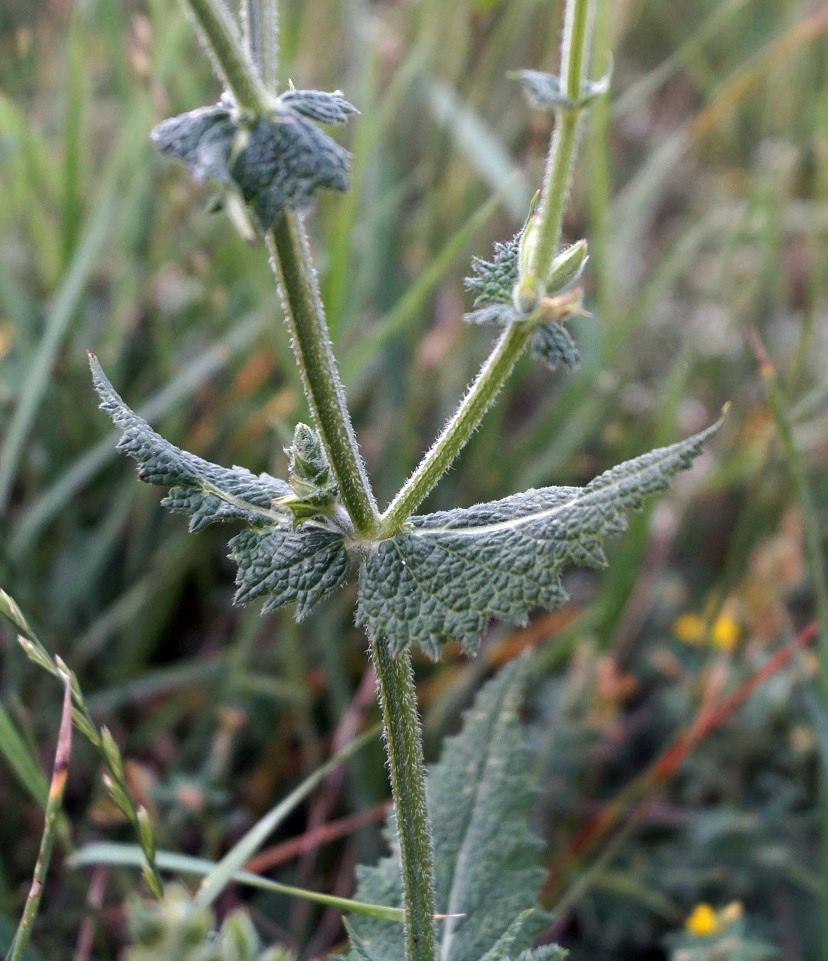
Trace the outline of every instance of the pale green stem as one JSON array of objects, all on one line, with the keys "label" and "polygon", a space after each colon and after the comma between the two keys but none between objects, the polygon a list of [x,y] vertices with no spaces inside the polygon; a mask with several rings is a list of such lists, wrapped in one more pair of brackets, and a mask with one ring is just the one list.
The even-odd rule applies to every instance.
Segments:
[{"label": "pale green stem", "polygon": [[383,515],[381,531],[384,536],[391,536],[397,532],[437,483],[474,433],[512,371],[532,334],[532,325],[528,322],[513,324],[502,334],[456,411],[430,450]]},{"label": "pale green stem", "polygon": [[[468,442],[506,381],[530,339],[533,327],[531,317],[510,325],[494,347],[455,413],[423,460],[405,484],[381,518],[381,531],[384,536],[393,536],[428,495]],[[580,110],[560,111],[548,158],[541,201],[538,243],[531,267],[535,276],[543,278],[548,272],[559,243],[564,212],[578,140]],[[566,22],[562,46],[562,72],[566,77],[566,95],[575,102],[579,100],[584,81],[594,0],[567,0]]]},{"label": "pale green stem", "polygon": [[240,109],[249,110],[258,115],[262,115],[267,111],[271,98],[256,71],[252,66],[248,55],[242,45],[237,28],[223,0],[184,0],[185,8],[193,17],[212,62]]},{"label": "pale green stem", "polygon": [[266,237],[277,276],[292,344],[303,381],[307,398],[338,485],[341,498],[359,535],[369,537],[375,532],[378,521],[377,509],[357,443],[329,336],[323,308],[303,226],[299,214],[284,212]]},{"label": "pale green stem", "polygon": [[407,651],[397,656],[392,654],[382,639],[371,643],[371,653],[376,671],[390,781],[395,805],[397,831],[399,840],[403,899],[405,910],[406,961],[435,961],[437,953],[434,925],[435,904],[433,855],[421,731],[417,712],[416,693],[410,655]]},{"label": "pale green stem", "polygon": [[63,710],[52,776],[47,799],[44,827],[32,882],[19,925],[9,950],[8,961],[24,961],[32,931],[40,906],[54,844],[58,831],[64,793],[67,779],[72,737],[72,692],[69,678],[64,676],[62,680],[65,688]]},{"label": "pale green stem", "polygon": [[242,0],[241,10],[245,44],[253,64],[266,90],[275,95],[278,91],[278,10],[276,0]]},{"label": "pale green stem", "polygon": [[[358,447],[330,340],[315,271],[300,214],[285,211],[266,235],[274,271],[278,279],[292,344],[308,401],[339,488],[342,500],[358,535],[369,537],[377,530],[378,514],[370,484]],[[235,26],[222,0],[184,0],[201,30],[208,47],[240,108],[266,114],[270,96],[259,78],[249,56],[241,46]],[[275,45],[276,37],[260,38],[263,46]],[[271,30],[277,29],[274,15],[269,21]]]},{"label": "pale green stem", "polygon": [[579,138],[582,109],[577,106],[587,75],[585,67],[591,35],[594,0],[568,0],[561,49],[561,79],[564,94],[575,106],[569,109],[559,108],[545,173],[538,213],[538,237],[529,271],[543,283],[559,245],[563,220]]}]

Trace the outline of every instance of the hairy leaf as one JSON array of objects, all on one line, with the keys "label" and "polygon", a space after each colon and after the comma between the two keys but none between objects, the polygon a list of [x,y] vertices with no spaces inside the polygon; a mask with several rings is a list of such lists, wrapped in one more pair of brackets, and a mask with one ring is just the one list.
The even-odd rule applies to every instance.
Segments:
[{"label": "hairy leaf", "polygon": [[[519,276],[518,258],[521,232],[518,232],[510,241],[494,243],[494,255],[491,261],[487,261],[480,257],[473,257],[471,266],[472,274],[464,280],[466,288],[475,293],[474,308],[483,308],[492,305],[512,305],[512,293]],[[475,318],[475,311],[466,316],[470,322],[479,323]]]},{"label": "hairy leaf", "polygon": [[[440,762],[432,769],[428,783],[434,834],[437,910],[442,913],[464,915],[436,921],[440,961],[504,961],[519,956],[524,961],[534,956],[521,956],[549,921],[542,911],[532,908],[545,873],[538,867],[542,843],[528,831],[527,820],[535,789],[530,779],[531,758],[522,736],[517,713],[523,696],[529,661],[525,657],[510,664],[483,688],[466,717],[461,734],[447,741]],[[354,918],[349,921],[353,949],[351,961],[389,961],[402,956],[400,929],[370,919]],[[373,867],[358,868],[358,898],[381,898],[383,903],[400,904],[400,885],[396,852]],[[389,835],[394,836],[393,818],[389,823]],[[537,961],[556,955],[540,954]]]},{"label": "hairy leaf", "polygon": [[534,108],[547,110],[560,107],[571,108],[574,104],[563,91],[560,79],[557,75],[530,69],[522,69],[514,72],[512,76],[520,82],[529,105]]},{"label": "hairy leaf", "polygon": [[582,108],[590,104],[609,90],[612,73],[612,62],[604,75],[596,81],[585,81],[581,88],[581,95],[575,103],[565,94],[559,76],[535,70],[525,69],[514,71],[510,76],[519,81],[530,106],[536,109],[546,110]]},{"label": "hairy leaf", "polygon": [[280,506],[281,501],[294,494],[289,484],[267,474],[255,475],[242,467],[223,468],[171,445],[125,405],[93,357],[91,363],[95,385],[101,399],[101,407],[124,433],[117,447],[137,462],[140,480],[171,488],[161,503],[172,511],[191,515],[190,529],[195,532],[216,521],[236,520],[247,526],[230,541],[231,556],[238,564],[236,602],[245,603],[259,596],[266,596],[265,613],[295,600],[297,619],[303,619],[315,604],[345,582],[349,565],[343,532],[310,520],[294,531],[291,511]]},{"label": "hairy leaf", "polygon": [[[465,281],[466,289],[475,292],[474,309],[465,315],[466,322],[483,326],[506,327],[513,323],[526,322],[526,318],[517,310],[513,302],[513,289],[519,278],[518,260],[521,235],[520,231],[510,241],[494,243],[494,256],[490,262],[476,256],[472,261],[472,273]],[[570,368],[577,366],[580,360],[577,348],[571,336],[561,324],[555,321],[539,323],[532,335],[532,354],[554,370],[561,363]]]},{"label": "hairy leaf", "polygon": [[345,99],[341,91],[326,92],[314,90],[291,90],[281,95],[280,99],[282,103],[288,104],[291,108],[309,118],[323,124],[344,124],[350,116],[360,113],[355,106]]},{"label": "hairy leaf", "polygon": [[108,380],[95,357],[91,355],[90,360],[94,383],[101,400],[100,406],[123,432],[117,448],[137,462],[139,479],[147,483],[170,487],[169,493],[161,503],[171,511],[191,515],[190,530],[196,532],[216,521],[239,520],[254,524],[286,524],[287,514],[274,508],[274,500],[292,492],[286,482],[265,473],[255,475],[241,467],[224,468],[177,448],[158,434],[126,405]]},{"label": "hairy leaf", "polygon": [[348,187],[349,154],[316,126],[310,119],[325,123],[341,123],[357,110],[338,92],[293,91],[282,94],[269,116],[250,121],[223,103],[195,110],[163,121],[152,131],[152,140],[159,151],[188,165],[197,179],[209,178],[237,191],[253,207],[263,228],[268,229],[283,210],[306,207],[316,191],[322,188],[344,191]]},{"label": "hairy leaf", "polygon": [[625,529],[627,512],[641,508],[644,496],[664,489],[673,475],[688,467],[718,424],[679,443],[652,451],[603,473],[585,487],[551,487],[528,491],[494,502],[412,518],[408,529],[370,548],[360,573],[358,620],[373,637],[385,637],[396,652],[418,644],[432,657],[437,657],[444,642],[457,637],[467,650],[474,651],[490,618],[525,625],[533,608],[553,609],[568,598],[560,579],[566,565],[603,566],[602,538]]},{"label": "hairy leaf", "polygon": [[244,530],[230,540],[231,557],[238,565],[236,580],[238,587],[234,600],[241,605],[257,597],[266,596],[262,613],[268,613],[292,601],[296,600],[296,618],[301,621],[318,602],[344,584],[348,571],[348,558],[342,533],[304,525],[294,532],[271,528]]}]

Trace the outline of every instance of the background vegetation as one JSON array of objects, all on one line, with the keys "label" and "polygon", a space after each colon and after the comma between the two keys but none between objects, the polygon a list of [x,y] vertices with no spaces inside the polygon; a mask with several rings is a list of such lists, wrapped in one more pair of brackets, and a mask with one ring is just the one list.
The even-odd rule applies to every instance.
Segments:
[{"label": "background vegetation", "polygon": [[[554,934],[578,961],[661,958],[684,949],[709,952],[722,930],[767,943],[785,960],[816,956],[819,884],[815,779],[822,717],[814,687],[817,657],[806,647],[767,673],[738,710],[714,710],[813,618],[819,575],[802,544],[818,545],[828,509],[828,40],[828,10],[816,0],[632,0],[602,5],[597,57],[615,49],[613,97],[594,108],[566,237],[590,237],[589,316],[573,325],[584,356],[579,372],[554,374],[528,360],[430,506],[466,505],[537,484],[582,482],[607,465],[705,426],[730,399],[731,419],[697,467],[610,545],[610,569],[570,576],[571,604],[519,631],[494,626],[476,662],[456,653],[438,666],[420,660],[422,707],[431,748],[456,722],[480,678],[524,647],[538,647],[536,686],[526,716],[541,786],[535,827],[548,842],[547,902],[559,908]],[[305,410],[263,250],[250,251],[225,219],[204,214],[210,192],[152,154],[146,134],[158,119],[208,101],[218,89],[178,7],[168,0],[11,3],[0,13],[0,584],[16,597],[45,642],[77,671],[95,719],[110,726],[125,754],[131,792],[151,810],[161,846],[213,858],[376,709],[349,597],[337,597],[300,629],[286,615],[231,608],[232,574],[220,529],[191,537],[113,451],[113,435],[92,394],[84,351],[94,348],[120,392],[170,439],[217,462],[285,473],[282,449]],[[342,88],[363,112],[346,134],[355,159],[352,191],[322,199],[311,219],[329,314],[367,459],[382,498],[394,492],[452,408],[486,349],[488,333],[462,325],[468,259],[517,229],[542,166],[549,120],[528,111],[507,70],[554,66],[559,6],[546,0],[436,2],[284,1],[282,74],[307,87]],[[359,754],[282,829],[256,866],[281,880],[350,894],[354,862],[376,856],[387,790],[378,745]],[[34,939],[33,959],[114,958],[123,939],[123,894],[139,885],[136,872],[69,870],[58,848]],[[15,926],[37,853],[43,814],[5,736],[0,754],[0,952]],[[18,650],[12,630],[0,625],[0,698],[7,725],[48,773],[60,716],[61,688]],[[249,901],[262,936],[320,958],[343,937],[336,914],[260,893]],[[132,836],[101,787],[99,756],[77,739],[66,796],[73,842]],[[795,451],[779,442],[783,425],[792,425]],[[233,888],[221,908],[250,895]]]}]

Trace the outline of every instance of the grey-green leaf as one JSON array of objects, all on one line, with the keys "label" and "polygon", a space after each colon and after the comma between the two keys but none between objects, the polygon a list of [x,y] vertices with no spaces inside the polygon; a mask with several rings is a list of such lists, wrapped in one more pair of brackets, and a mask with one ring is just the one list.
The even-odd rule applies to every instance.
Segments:
[{"label": "grey-green leaf", "polygon": [[255,475],[242,467],[224,468],[179,449],[158,434],[126,405],[108,381],[95,357],[90,358],[94,382],[101,399],[101,407],[123,432],[117,447],[137,462],[139,479],[171,488],[161,503],[172,511],[191,515],[190,529],[197,532],[212,522],[231,520],[244,522],[245,528],[230,540],[231,556],[238,564],[236,602],[241,604],[265,595],[264,613],[286,604],[295,601],[297,619],[305,618],[314,605],[344,583],[348,572],[348,558],[343,534],[321,518],[309,520],[294,531],[291,513],[279,507],[278,501],[294,493],[289,484],[268,474]]},{"label": "grey-green leaf", "polygon": [[231,556],[238,565],[236,603],[243,604],[259,596],[266,596],[263,613],[268,613],[292,601],[296,601],[296,618],[301,621],[318,602],[344,584],[348,571],[348,559],[342,534],[305,524],[293,533],[275,528],[247,528],[230,540]]},{"label": "grey-green leaf", "polygon": [[577,366],[581,360],[576,344],[567,330],[562,324],[551,321],[539,325],[532,335],[532,347],[533,355],[544,362],[551,369],[556,369],[560,363],[571,369]]},{"label": "grey-green leaf", "polygon": [[211,178],[237,191],[255,211],[263,229],[269,229],[282,211],[308,206],[316,191],[322,188],[345,191],[348,185],[350,155],[310,120],[333,124],[343,122],[357,110],[338,92],[293,91],[280,96],[269,116],[248,121],[223,104],[198,109],[163,121],[152,132],[152,140],[159,152],[181,161],[190,167],[197,179]]},{"label": "grey-green leaf", "polygon": [[527,68],[513,72],[511,76],[520,82],[529,105],[536,109],[549,110],[561,107],[566,108],[572,108],[575,104],[564,94],[559,76]]},{"label": "grey-green leaf", "polygon": [[297,112],[320,123],[333,125],[345,123],[350,117],[359,113],[356,107],[345,99],[341,91],[326,92],[315,90],[292,90],[283,94],[280,98],[281,102],[288,105]]},{"label": "grey-green leaf", "polygon": [[190,531],[198,531],[215,521],[240,520],[254,524],[287,524],[287,515],[274,507],[274,500],[292,492],[287,483],[266,473],[255,475],[241,467],[224,468],[176,447],[158,434],[126,405],[107,378],[95,357],[89,356],[94,384],[101,401],[101,408],[123,432],[117,448],[137,462],[139,478],[147,483],[170,487],[169,493],[161,503],[171,511],[190,515]]},{"label": "grey-green leaf", "polygon": [[[480,257],[472,258],[471,273],[465,280],[465,288],[475,293],[474,308],[483,308],[493,305],[511,305],[513,288],[517,282],[519,274],[518,254],[522,232],[518,232],[510,241],[494,243],[494,256],[490,262]],[[468,320],[479,323],[480,321],[467,316]]]},{"label": "grey-green leaf", "polygon": [[[527,820],[534,794],[530,753],[524,742],[517,713],[522,702],[529,660],[524,658],[511,663],[485,685],[465,719],[461,734],[447,741],[440,761],[431,771],[428,784],[434,835],[437,909],[442,913],[460,915],[436,921],[439,958],[443,961],[504,961],[529,947],[548,922],[547,916],[534,906],[545,873],[538,865],[543,845],[528,831]],[[349,930],[353,933],[354,961],[387,961],[402,957],[400,929],[366,918],[349,919]],[[400,888],[396,856],[382,860],[375,867],[358,869],[358,897],[382,897],[382,903],[399,904]]]},{"label": "grey-green leaf", "polygon": [[372,637],[384,637],[396,652],[418,645],[430,656],[437,657],[443,644],[457,638],[467,650],[474,651],[491,618],[524,625],[534,608],[552,609],[568,598],[560,579],[566,565],[602,566],[605,560],[601,542],[606,535],[626,529],[626,513],[641,508],[645,496],[663,490],[674,475],[689,466],[719,424],[672,446],[657,449],[605,472],[584,487],[552,487],[532,490],[490,503],[412,518],[407,530],[370,548],[360,573],[357,621],[365,626]]}]

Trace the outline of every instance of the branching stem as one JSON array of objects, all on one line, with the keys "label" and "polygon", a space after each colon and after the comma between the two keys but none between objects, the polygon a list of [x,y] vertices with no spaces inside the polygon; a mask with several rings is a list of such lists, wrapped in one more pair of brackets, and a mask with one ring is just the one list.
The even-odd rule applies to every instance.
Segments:
[{"label": "branching stem", "polygon": [[[274,271],[278,279],[292,344],[307,398],[345,505],[358,536],[371,536],[377,528],[378,513],[368,477],[359,451],[339,373],[332,349],[315,271],[300,214],[285,211],[266,236]],[[222,0],[184,0],[196,21],[208,48],[239,107],[257,114],[265,113],[271,97],[239,39],[238,32]],[[276,38],[259,36],[256,42],[264,48],[276,42]],[[276,30],[276,19],[268,17],[272,30]],[[265,17],[256,20],[263,25]]]},{"label": "branching stem", "polygon": [[[405,484],[381,518],[381,533],[390,537],[397,532],[430,492],[468,442],[511,373],[529,341],[533,326],[528,319],[510,325],[499,339],[455,413],[423,460]],[[580,109],[574,108],[560,110],[546,168],[539,215],[538,241],[531,266],[532,273],[540,279],[546,276],[558,247],[564,213],[578,141]],[[594,0],[567,0],[566,21],[562,44],[561,66],[566,85],[566,96],[575,103],[579,100],[586,76],[587,53],[589,47]]]}]

